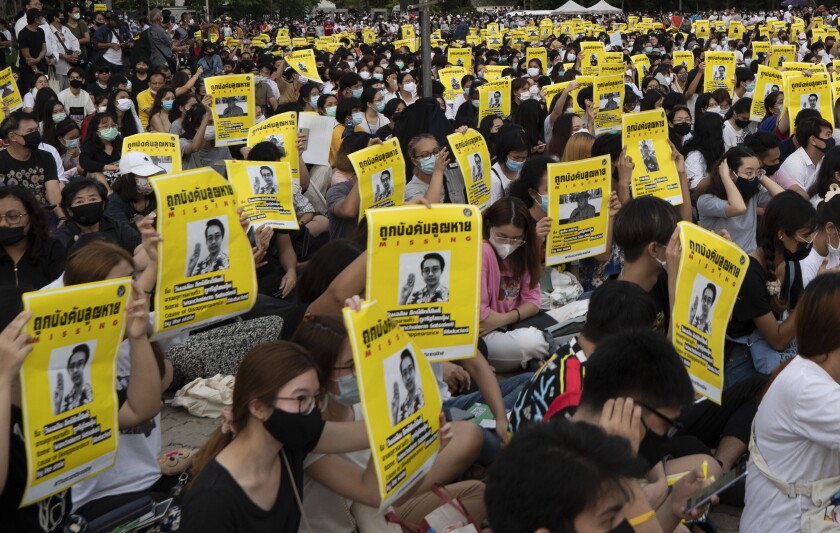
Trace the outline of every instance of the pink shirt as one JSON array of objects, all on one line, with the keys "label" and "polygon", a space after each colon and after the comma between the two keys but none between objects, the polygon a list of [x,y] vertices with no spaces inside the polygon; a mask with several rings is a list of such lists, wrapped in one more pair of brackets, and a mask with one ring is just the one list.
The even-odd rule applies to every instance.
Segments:
[{"label": "pink shirt", "polygon": [[541,304],[541,296],[539,283],[531,290],[530,285],[530,276],[526,273],[519,279],[511,277],[507,271],[503,272],[500,270],[498,260],[492,245],[484,240],[482,251],[482,274],[480,320],[486,319],[491,310],[501,313],[507,313],[527,302],[533,303],[538,309]]}]

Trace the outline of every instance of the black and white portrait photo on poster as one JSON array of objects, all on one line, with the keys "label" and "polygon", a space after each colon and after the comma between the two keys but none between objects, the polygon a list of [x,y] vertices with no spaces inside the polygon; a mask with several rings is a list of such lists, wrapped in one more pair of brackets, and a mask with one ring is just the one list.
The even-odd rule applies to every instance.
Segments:
[{"label": "black and white portrait photo on poster", "polygon": [[50,380],[53,410],[55,416],[72,410],[92,402],[93,398],[91,383],[91,360],[95,352],[97,341],[94,339],[80,343],[78,342],[55,349],[50,353]]},{"label": "black and white portrait photo on poster", "polygon": [[226,217],[217,217],[187,223],[187,250],[185,278],[218,271],[230,269],[229,246],[229,237],[228,226]]},{"label": "black and white portrait photo on poster", "polygon": [[722,288],[705,277],[698,274],[695,278],[692,290],[691,301],[689,312],[688,323],[702,333],[708,335],[711,333],[711,326],[714,313],[714,309]]},{"label": "black and white portrait photo on poster", "polygon": [[647,172],[655,172],[659,171],[659,165],[654,145],[651,139],[639,141],[639,147],[642,157],[642,162]]},{"label": "black and white portrait photo on poster", "polygon": [[226,96],[224,97],[217,97],[214,102],[216,111],[219,118],[229,118],[246,116],[248,107],[246,96]]},{"label": "black and white portrait photo on poster", "polygon": [[575,193],[563,194],[560,195],[560,224],[574,223],[583,221],[597,217],[600,212],[600,206],[603,194],[601,188],[596,188]]},{"label": "black and white portrait photo on poster", "polygon": [[612,111],[618,109],[620,96],[618,92],[609,92],[601,95],[599,102],[599,111]]},{"label": "black and white portrait photo on poster", "polygon": [[474,183],[480,181],[484,179],[484,165],[483,159],[480,153],[475,153],[470,159],[470,174],[472,177],[472,182]]},{"label": "black and white portrait photo on poster", "polygon": [[400,254],[399,277],[400,283],[398,301],[400,305],[420,304],[449,301],[450,261],[451,251],[447,250],[440,251],[429,251]]},{"label": "black and white portrait photo on poster", "polygon": [[808,93],[800,95],[800,109],[807,109],[814,110],[818,111],[820,107],[820,99],[818,94],[814,93]]},{"label": "black and white portrait photo on poster", "polygon": [[387,168],[378,173],[371,175],[371,181],[372,189],[374,192],[374,201],[377,202],[387,199],[393,195],[393,168]]},{"label": "black and white portrait photo on poster", "polygon": [[276,195],[278,192],[277,180],[273,167],[266,165],[253,165],[246,168],[252,190],[255,195]]},{"label": "black and white portrait photo on poster", "polygon": [[409,345],[383,360],[383,368],[391,422],[392,426],[396,426],[411,416],[424,406],[424,397],[420,377],[417,370],[416,355]]}]

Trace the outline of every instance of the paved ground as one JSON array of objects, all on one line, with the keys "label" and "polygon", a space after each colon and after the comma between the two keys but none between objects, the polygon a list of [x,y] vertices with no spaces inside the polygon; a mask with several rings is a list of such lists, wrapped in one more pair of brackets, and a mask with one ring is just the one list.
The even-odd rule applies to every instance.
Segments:
[{"label": "paved ground", "polygon": [[[174,408],[167,404],[162,413],[162,430],[163,450],[167,451],[179,447],[189,447],[198,448],[204,443],[217,426],[217,422],[211,419],[192,416],[185,410],[178,408]],[[724,505],[720,505],[714,508],[712,519],[717,526],[719,533],[737,533],[741,509]]]}]

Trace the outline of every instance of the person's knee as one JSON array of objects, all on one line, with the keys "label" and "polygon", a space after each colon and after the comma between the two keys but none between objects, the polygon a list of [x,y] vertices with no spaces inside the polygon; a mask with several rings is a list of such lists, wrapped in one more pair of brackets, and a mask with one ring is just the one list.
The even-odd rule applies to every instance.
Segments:
[{"label": "person's knee", "polygon": [[465,469],[475,461],[481,450],[484,438],[481,428],[477,425],[468,421],[452,422],[452,441],[444,451],[454,448],[451,453],[458,457],[458,462],[463,464]]},{"label": "person's knee", "polygon": [[524,359],[543,358],[547,355],[548,349],[548,344],[542,331],[534,327],[530,327],[522,330],[514,330],[516,344],[520,346]]}]

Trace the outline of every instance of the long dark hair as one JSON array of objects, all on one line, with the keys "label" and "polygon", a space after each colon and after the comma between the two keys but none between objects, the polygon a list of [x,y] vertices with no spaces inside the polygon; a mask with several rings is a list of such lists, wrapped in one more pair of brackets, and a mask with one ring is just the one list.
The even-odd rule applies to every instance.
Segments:
[{"label": "long dark hair", "polygon": [[[725,152],[721,158],[708,168],[709,182],[708,188],[706,192],[715,196],[721,199],[727,199],[727,194],[723,180],[731,178],[728,176],[720,176],[719,165],[725,160],[730,170],[736,172],[742,166],[744,159],[753,157],[757,159],[757,155],[750,149],[743,145],[738,145]],[[744,198],[744,202],[748,202],[751,198]]]},{"label": "long dark hair", "polygon": [[707,167],[707,171],[713,171],[715,162],[721,158],[725,150],[725,145],[723,139],[723,118],[717,113],[702,112],[696,116],[693,130],[694,134],[692,138],[684,145],[684,155],[696,150],[702,154]]},{"label": "long dark hair", "polygon": [[820,199],[824,199],[832,184],[837,184],[840,188],[840,180],[837,179],[836,175],[840,170],[840,147],[835,146],[826,152],[821,163],[819,171],[817,175],[817,179],[807,191],[810,196],[818,195]]},{"label": "long dark hair", "polygon": [[536,235],[535,223],[523,201],[517,198],[503,197],[495,203],[483,213],[483,238],[489,241],[491,228],[510,224],[523,230],[523,237],[525,244],[515,251],[503,261],[496,255],[500,270],[508,270],[513,277],[520,278],[527,273],[530,278],[530,288],[532,289],[538,285],[541,277],[542,266],[539,254],[541,244]]},{"label": "long dark hair", "polygon": [[802,229],[817,230],[817,214],[812,204],[797,193],[792,191],[784,191],[773,198],[764,210],[762,229],[757,236],[757,245],[762,251],[764,258],[764,266],[768,281],[777,281],[775,261],[776,254],[783,251],[783,245],[777,235],[780,231],[789,236],[793,236]]},{"label": "long dark hair", "polygon": [[547,147],[546,154],[553,155],[558,158],[562,158],[566,145],[572,134],[572,125],[575,118],[580,118],[576,115],[571,113],[564,113],[557,118],[553,125],[551,138]]}]

